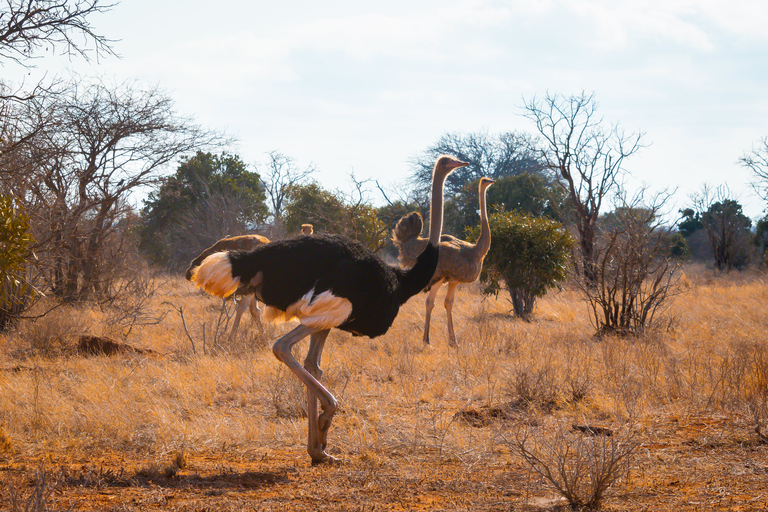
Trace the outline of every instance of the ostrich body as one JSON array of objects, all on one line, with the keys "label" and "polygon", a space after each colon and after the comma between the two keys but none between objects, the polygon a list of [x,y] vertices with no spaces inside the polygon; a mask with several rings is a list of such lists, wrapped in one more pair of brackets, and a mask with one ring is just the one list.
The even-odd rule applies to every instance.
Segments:
[{"label": "ostrich body", "polygon": [[[266,237],[255,234],[230,237],[221,239],[213,245],[205,250],[191,262],[185,274],[186,279],[191,281],[194,271],[209,255],[220,252],[241,250],[244,251],[249,251],[259,246],[271,242]],[[234,339],[242,316],[247,308],[250,312],[252,317],[258,324],[261,329],[260,310],[253,294],[243,289],[235,291],[235,295],[240,296],[232,328],[229,337],[230,342]]]},{"label": "ostrich body", "polygon": [[[436,296],[440,288],[444,283],[448,284],[445,301],[448,330],[449,345],[457,346],[452,319],[452,310],[456,291],[459,284],[477,281],[481,271],[484,258],[490,248],[491,236],[486,207],[486,190],[495,181],[484,177],[479,181],[479,201],[481,220],[481,234],[475,244],[460,240],[450,235],[441,235],[438,266],[433,277],[427,287],[428,295],[426,301],[425,325],[423,337],[424,343],[429,344],[429,334],[431,314],[434,307]],[[420,237],[423,222],[421,217],[416,211],[400,219],[393,232],[393,241],[399,252],[401,265],[406,268],[414,265],[416,257],[427,243],[427,239]]]},{"label": "ostrich body", "polygon": [[[360,243],[337,235],[304,235],[263,245],[249,252],[216,253],[206,258],[193,274],[193,281],[211,294],[224,297],[242,288],[251,291],[267,305],[265,317],[283,320],[297,317],[300,324],[273,344],[273,353],[307,386],[308,440],[307,449],[313,464],[336,460],[326,453],[327,434],[337,407],[337,400],[320,382],[320,360],[324,344],[331,327],[372,338],[386,333],[393,322],[401,305],[428,285],[438,264],[438,247],[442,223],[443,187],[445,179],[452,170],[468,164],[443,155],[435,163],[433,174],[431,214],[431,231],[427,243],[409,270],[388,265]],[[303,367],[292,355],[292,347],[309,335],[310,345]],[[318,415],[317,400],[323,411]]]}]

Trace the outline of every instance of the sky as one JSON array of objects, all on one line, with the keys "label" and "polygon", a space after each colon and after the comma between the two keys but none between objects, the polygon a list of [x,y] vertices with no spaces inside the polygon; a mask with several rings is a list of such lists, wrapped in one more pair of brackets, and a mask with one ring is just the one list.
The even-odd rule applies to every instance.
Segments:
[{"label": "sky", "polygon": [[[626,132],[643,132],[646,147],[625,162],[632,186],[674,191],[674,209],[686,206],[703,185],[726,186],[751,218],[763,217],[765,204],[751,190],[752,174],[737,161],[768,134],[768,2],[761,0],[390,0],[386,2],[339,1],[271,1],[124,0],[107,13],[90,19],[95,31],[110,38],[120,58],[107,56],[89,63],[76,59],[40,59],[33,74],[64,75],[72,70],[82,75],[157,85],[174,99],[178,114],[193,117],[196,123],[238,138],[231,150],[249,164],[264,162],[270,150],[292,157],[300,168],[313,163],[318,170],[314,177],[328,189],[350,190],[350,172],[358,179],[373,179],[389,190],[407,190],[412,160],[447,132],[534,132],[534,125],[522,115],[524,101],[550,93],[568,95],[594,93],[605,124],[618,123]],[[12,76],[15,71],[7,66],[1,72]],[[373,189],[371,200],[383,200]]]}]

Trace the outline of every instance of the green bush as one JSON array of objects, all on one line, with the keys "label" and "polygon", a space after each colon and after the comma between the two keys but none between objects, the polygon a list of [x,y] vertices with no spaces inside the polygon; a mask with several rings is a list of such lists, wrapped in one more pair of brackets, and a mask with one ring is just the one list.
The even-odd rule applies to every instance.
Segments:
[{"label": "green bush", "polygon": [[12,198],[0,196],[0,331],[6,330],[10,321],[26,309],[31,301],[33,289],[26,280],[26,263],[32,245],[35,241],[30,233],[29,219]]},{"label": "green bush", "polygon": [[486,256],[480,278],[486,286],[484,293],[497,295],[503,282],[509,291],[515,314],[524,319],[528,319],[533,310],[535,300],[568,276],[574,240],[561,224],[548,218],[531,216],[517,212],[500,212],[488,216],[492,237],[490,250]]}]

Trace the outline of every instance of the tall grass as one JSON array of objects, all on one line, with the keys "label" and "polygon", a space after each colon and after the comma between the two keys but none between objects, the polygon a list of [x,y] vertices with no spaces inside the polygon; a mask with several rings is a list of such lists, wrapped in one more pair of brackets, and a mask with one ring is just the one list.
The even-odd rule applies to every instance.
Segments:
[{"label": "tall grass", "polygon": [[[766,278],[759,273],[719,275],[700,268],[685,269],[690,289],[672,304],[663,328],[635,338],[594,337],[586,305],[575,290],[552,292],[539,301],[531,323],[511,318],[507,301],[484,298],[476,285],[464,286],[453,308],[459,348],[448,348],[444,311],[436,307],[432,324],[432,348],[421,344],[425,296],[417,296],[406,305],[388,334],[372,341],[333,330],[323,355],[324,382],[339,400],[340,409],[329,435],[330,453],[373,460],[394,455],[409,459],[436,458],[461,464],[505,464],[511,452],[502,439],[523,425],[534,426],[551,420],[616,428],[630,424],[645,428],[659,418],[681,418],[703,414],[729,416],[733,435],[747,437],[766,424],[768,385],[768,327]],[[112,329],[96,308],[62,309],[42,319],[22,321],[13,332],[0,336],[0,428],[4,450],[18,456],[36,456],[52,450],[113,450],[149,454],[213,450],[222,453],[292,449],[303,455],[306,433],[304,391],[297,379],[272,356],[269,345],[292,325],[268,326],[262,335],[245,317],[239,337],[231,344],[220,337],[204,351],[194,350],[190,339],[212,341],[210,329],[221,315],[221,302],[200,294],[181,278],[168,280],[150,305],[161,323],[134,326],[129,333]],[[78,335],[107,335],[140,348],[151,349],[155,354],[84,358],[73,349]],[[457,413],[471,410],[491,418],[479,427]],[[306,342],[296,349],[301,361]]]}]

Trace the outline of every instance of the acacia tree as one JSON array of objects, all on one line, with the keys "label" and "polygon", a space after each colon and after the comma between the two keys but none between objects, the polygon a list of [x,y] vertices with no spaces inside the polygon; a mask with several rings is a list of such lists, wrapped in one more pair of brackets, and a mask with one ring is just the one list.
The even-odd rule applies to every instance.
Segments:
[{"label": "acacia tree", "polygon": [[115,55],[111,47],[111,41],[93,31],[90,20],[94,14],[104,13],[110,10],[115,4],[105,4],[97,0],[6,0],[0,8],[0,60],[11,60],[26,66],[30,65],[30,59],[42,48],[63,46],[63,53],[70,55],[76,54],[90,60],[89,48],[82,43],[91,42],[96,56],[103,54]]},{"label": "acacia tree", "polygon": [[[17,153],[28,151],[27,145],[49,124],[49,114],[40,112],[31,116],[21,112],[17,104],[35,98],[42,99],[55,95],[50,85],[36,84],[31,91],[23,91],[23,84],[12,85],[0,78],[0,205],[0,222],[3,226],[3,260],[0,266],[2,293],[0,329],[8,325],[8,321],[31,307],[32,276],[28,272],[29,266],[38,261],[31,257],[34,253],[28,249],[32,241],[30,219],[21,212],[25,198],[14,196],[15,185],[19,183],[17,170],[27,168],[24,164],[19,165],[24,158]],[[114,54],[109,40],[93,31],[89,21],[95,14],[106,13],[113,5],[102,4],[99,0],[6,0],[0,7],[0,66],[11,61],[30,69],[41,49],[55,49],[63,47],[63,53],[82,57],[89,61],[93,50],[97,57],[102,54]]]},{"label": "acacia tree", "polygon": [[596,225],[605,200],[611,193],[615,193],[622,173],[624,160],[642,148],[642,133],[626,133],[613,123],[608,128],[597,113],[598,105],[594,95],[583,92],[578,95],[567,96],[547,93],[543,98],[534,97],[524,104],[524,116],[534,122],[541,141],[538,156],[557,181],[567,192],[567,210],[560,213],[564,222],[572,221],[578,234],[578,243],[580,251],[579,271],[589,284],[595,284],[597,277],[595,262]]},{"label": "acacia tree", "polygon": [[46,284],[55,295],[67,302],[109,294],[119,269],[115,258],[124,252],[123,245],[131,230],[124,221],[129,211],[127,200],[132,192],[156,182],[165,166],[180,155],[203,146],[221,143],[221,137],[193,125],[190,120],[175,113],[171,99],[156,88],[141,88],[132,83],[111,87],[101,82],[72,81],[58,86],[55,96],[46,95],[13,105],[14,118],[32,120],[29,124],[38,127],[21,145],[14,143],[27,135],[11,129],[13,151],[3,154],[2,166],[10,178],[2,183],[10,193],[23,200],[37,243],[35,247]]}]

